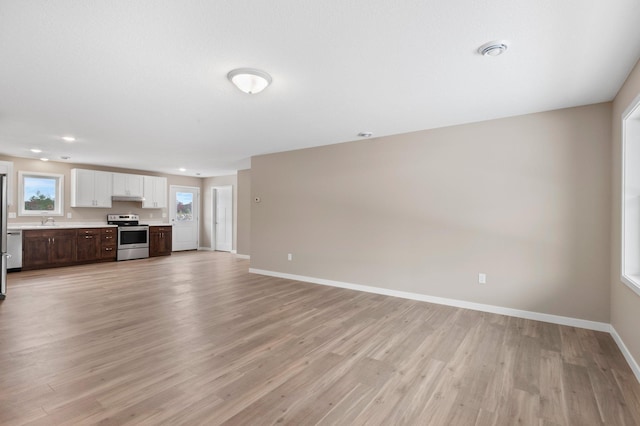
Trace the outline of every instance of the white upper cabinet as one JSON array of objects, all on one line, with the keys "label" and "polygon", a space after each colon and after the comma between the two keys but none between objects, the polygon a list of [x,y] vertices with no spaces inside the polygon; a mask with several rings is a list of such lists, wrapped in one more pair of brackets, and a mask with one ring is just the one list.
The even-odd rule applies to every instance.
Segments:
[{"label": "white upper cabinet", "polygon": [[142,203],[143,208],[167,208],[167,179],[163,177],[144,176],[143,188],[144,190],[144,200]]},{"label": "white upper cabinet", "polygon": [[143,176],[139,175],[119,173],[113,173],[113,196],[132,197],[143,197]]},{"label": "white upper cabinet", "polygon": [[97,207],[108,208],[112,207],[112,173],[99,171],[79,169],[71,169],[71,207]]}]

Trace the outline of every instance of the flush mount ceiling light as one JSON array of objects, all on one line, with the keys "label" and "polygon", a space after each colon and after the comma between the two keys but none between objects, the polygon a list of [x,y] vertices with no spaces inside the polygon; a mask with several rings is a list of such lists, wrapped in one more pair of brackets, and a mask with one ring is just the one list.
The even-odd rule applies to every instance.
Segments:
[{"label": "flush mount ceiling light", "polygon": [[66,142],[72,142],[76,141],[76,138],[72,136],[64,136],[60,138]]},{"label": "flush mount ceiling light", "polygon": [[41,153],[42,151],[42,150],[37,148],[34,148],[30,149],[31,152],[36,153]]},{"label": "flush mount ceiling light", "polygon": [[180,172],[186,172],[186,168],[182,167],[178,169]]},{"label": "flush mount ceiling light", "polygon": [[258,69],[246,68],[233,69],[228,73],[227,77],[237,88],[246,93],[251,94],[257,94],[271,84],[272,80],[271,76],[267,73]]},{"label": "flush mount ceiling light", "polygon": [[508,46],[507,41],[492,41],[482,45],[478,49],[478,53],[484,56],[499,56],[507,50]]}]

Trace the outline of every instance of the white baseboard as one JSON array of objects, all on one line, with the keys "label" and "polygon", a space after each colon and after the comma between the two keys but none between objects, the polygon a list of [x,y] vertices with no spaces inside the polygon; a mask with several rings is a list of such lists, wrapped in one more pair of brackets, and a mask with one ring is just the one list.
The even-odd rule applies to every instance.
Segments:
[{"label": "white baseboard", "polygon": [[237,254],[236,252],[236,257],[242,259],[250,259],[250,255],[241,254]]},{"label": "white baseboard", "polygon": [[250,268],[248,272],[264,275],[295,280],[324,285],[396,297],[450,306],[528,319],[570,326],[598,331],[609,332],[611,328],[610,324],[605,323],[529,311],[515,309],[460,300],[432,296],[416,293],[393,290],[382,288],[303,276],[258,269]]},{"label": "white baseboard", "polygon": [[233,254],[237,254],[237,250],[233,249],[235,250],[231,250],[230,253]]},{"label": "white baseboard", "polygon": [[613,326],[614,325],[610,325],[610,333],[616,343],[620,349],[627,362],[631,368],[637,379],[640,383],[640,366],[634,358],[624,343],[622,339]]}]

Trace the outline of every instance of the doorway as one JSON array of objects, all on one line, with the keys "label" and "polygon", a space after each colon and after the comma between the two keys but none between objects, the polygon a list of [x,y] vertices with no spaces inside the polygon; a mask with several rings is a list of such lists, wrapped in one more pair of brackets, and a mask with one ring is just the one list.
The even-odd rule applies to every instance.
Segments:
[{"label": "doorway", "polygon": [[212,248],[217,251],[222,251],[231,252],[233,247],[233,186],[218,186],[212,188],[212,212],[214,212],[212,219],[212,233],[211,240]]},{"label": "doorway", "polygon": [[170,187],[170,219],[173,226],[172,245],[172,251],[197,250],[199,246],[199,206],[200,192],[199,188],[195,187],[173,186]]}]

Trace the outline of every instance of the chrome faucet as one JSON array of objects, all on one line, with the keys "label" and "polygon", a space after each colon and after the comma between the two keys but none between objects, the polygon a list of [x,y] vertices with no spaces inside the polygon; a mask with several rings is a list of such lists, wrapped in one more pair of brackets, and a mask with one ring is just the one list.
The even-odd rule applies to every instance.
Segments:
[{"label": "chrome faucet", "polygon": [[55,225],[55,220],[53,217],[49,217],[45,219],[44,215],[41,219],[41,225],[43,225],[43,226],[48,224],[51,223],[51,225]]}]

